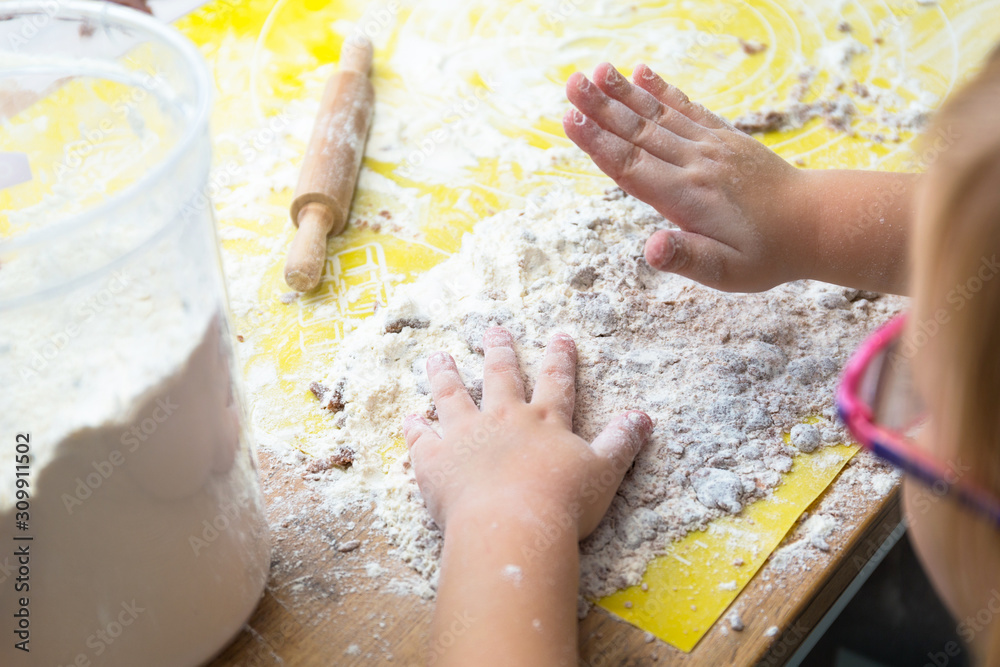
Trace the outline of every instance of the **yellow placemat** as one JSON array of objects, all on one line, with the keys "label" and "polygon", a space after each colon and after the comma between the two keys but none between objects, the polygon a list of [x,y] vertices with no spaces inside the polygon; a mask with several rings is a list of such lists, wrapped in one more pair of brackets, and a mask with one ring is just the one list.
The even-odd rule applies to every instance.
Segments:
[{"label": "yellow placemat", "polygon": [[[230,257],[262,271],[258,305],[237,311],[238,329],[253,340],[243,351],[247,377],[273,376],[273,382],[258,383],[252,401],[258,426],[307,451],[322,419],[303,386],[320,371],[351,322],[370,313],[373,303],[391,298],[393,285],[409,280],[452,253],[479,219],[505,208],[521,205],[556,181],[573,183],[581,193],[598,193],[610,184],[586,159],[567,149],[557,110],[545,106],[571,73],[608,59],[627,68],[643,60],[707,106],[730,117],[785,98],[804,65],[819,60],[847,34],[870,48],[853,59],[852,74],[858,81],[896,90],[904,103],[917,88],[935,105],[972,69],[1000,33],[980,18],[984,3],[952,1],[926,5],[915,0],[812,3],[801,0],[739,2],[624,2],[619,6],[581,0],[542,2],[356,0],[219,0],[178,24],[200,47],[214,69],[219,92],[214,116],[216,163],[238,165],[226,188],[243,189],[258,205],[252,216],[233,206],[219,209],[224,251]],[[269,193],[239,169],[246,147],[266,142],[266,128],[287,121],[290,107],[303,99],[319,99],[321,77],[302,76],[336,60],[342,40],[358,25],[376,42],[377,124],[412,120],[406,109],[440,109],[440,116],[397,155],[368,155],[353,214],[355,224],[330,243],[330,258],[320,291],[287,305],[279,300],[283,252],[292,231],[287,218],[288,188]],[[855,447],[838,446],[798,458],[775,494],[676,543],[670,553],[652,562],[645,576],[648,592],[634,587],[600,601],[601,606],[688,652],[739,593],[791,527],[853,455]],[[920,162],[905,131],[899,142],[879,144],[831,130],[817,119],[799,130],[763,138],[781,155],[811,168],[917,169]],[[484,118],[520,150],[515,159],[465,153],[442,174],[421,166],[446,159],[464,113]],[[740,44],[736,37],[768,44],[764,53],[727,65]],[[408,223],[406,231],[374,230],[370,223],[385,214]],[[426,68],[439,67],[438,79],[413,75],[425,52]],[[406,454],[398,441],[386,444],[386,459]],[[285,157],[294,173],[297,156]],[[871,107],[858,97],[862,112]]]}]

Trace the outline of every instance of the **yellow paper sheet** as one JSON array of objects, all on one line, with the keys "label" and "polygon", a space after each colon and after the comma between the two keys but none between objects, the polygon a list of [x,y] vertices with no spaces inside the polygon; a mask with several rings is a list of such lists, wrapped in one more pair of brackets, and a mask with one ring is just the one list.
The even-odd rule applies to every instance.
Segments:
[{"label": "yellow paper sheet", "polygon": [[837,445],[812,454],[800,454],[780,486],[767,498],[751,504],[738,516],[721,518],[711,522],[705,531],[692,533],[672,545],[669,553],[654,560],[648,567],[642,582],[649,590],[634,586],[600,600],[600,606],[684,651],[690,651],[742,590],[793,526],[800,515],[826,488],[858,449],[854,446]]}]

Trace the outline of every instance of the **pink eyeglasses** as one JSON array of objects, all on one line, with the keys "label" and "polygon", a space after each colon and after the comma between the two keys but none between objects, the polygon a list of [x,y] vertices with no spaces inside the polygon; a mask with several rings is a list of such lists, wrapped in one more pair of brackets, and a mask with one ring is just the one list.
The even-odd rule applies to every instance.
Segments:
[{"label": "pink eyeglasses", "polygon": [[837,395],[837,408],[843,422],[864,447],[926,484],[940,494],[949,494],[970,507],[989,516],[996,525],[1000,527],[1000,501],[991,493],[967,479],[960,479],[953,468],[914,445],[914,436],[926,419],[926,410],[913,384],[910,363],[912,355],[907,353],[902,335],[906,325],[906,315],[900,315],[882,326],[865,341],[848,362]]}]

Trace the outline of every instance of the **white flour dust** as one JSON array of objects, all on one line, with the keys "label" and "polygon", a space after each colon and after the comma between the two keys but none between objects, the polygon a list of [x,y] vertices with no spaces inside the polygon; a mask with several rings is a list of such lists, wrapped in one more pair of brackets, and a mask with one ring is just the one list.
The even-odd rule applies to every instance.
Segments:
[{"label": "white flour dust", "polygon": [[342,457],[349,450],[351,464],[324,466],[308,473],[334,506],[374,491],[377,526],[387,532],[402,558],[433,583],[442,537],[425,508],[406,455],[399,447],[402,417],[413,412],[434,415],[424,368],[426,358],[437,349],[452,353],[474,398],[481,394],[482,333],[495,323],[510,329],[530,388],[547,339],[558,330],[574,336],[579,348],[578,394],[574,428],[584,439],[592,439],[613,416],[627,409],[643,409],[657,424],[596,532],[581,544],[581,594],[592,599],[638,583],[648,561],[680,537],[721,515],[736,513],[780,484],[798,451],[782,437],[809,417],[814,423],[794,433],[801,449],[810,451],[842,439],[831,404],[839,369],[867,332],[898,311],[902,300],[813,282],[795,282],[761,294],[725,294],[650,268],[641,257],[644,240],[656,229],[670,224],[648,207],[614,189],[602,198],[587,198],[558,189],[524,211],[506,211],[480,223],[458,253],[394,294],[391,302],[347,335],[326,378],[314,388],[330,419],[327,456]]},{"label": "white flour dust", "polygon": [[837,27],[842,34],[839,39],[825,43],[797,73],[797,81],[784,101],[743,113],[732,120],[735,127],[748,133],[795,130],[816,118],[822,118],[828,128],[852,136],[858,135],[877,144],[902,141],[904,132],[921,131],[938,99],[898,72],[886,86],[859,77],[855,60],[870,53],[871,49],[852,35],[852,26],[844,20]]},{"label": "white flour dust", "polygon": [[761,574],[764,581],[771,581],[783,588],[799,580],[798,576],[801,572],[811,570],[821,555],[837,553],[844,545],[836,546],[836,537],[851,532],[866,519],[866,511],[859,506],[858,499],[863,498],[869,501],[885,497],[900,480],[901,473],[873,455],[861,453],[849,462],[837,479],[837,483],[830,488],[811,509],[800,517],[797,525],[790,531],[781,544],[769,557],[768,564]]}]

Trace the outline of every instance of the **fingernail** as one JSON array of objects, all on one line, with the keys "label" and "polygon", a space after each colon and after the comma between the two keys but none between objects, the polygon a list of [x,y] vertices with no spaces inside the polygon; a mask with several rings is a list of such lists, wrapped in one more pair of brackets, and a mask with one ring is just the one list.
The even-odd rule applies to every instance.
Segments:
[{"label": "fingernail", "polygon": [[484,333],[483,340],[483,348],[494,347],[498,347],[502,346],[509,347],[513,345],[513,339],[510,333],[505,329],[501,327],[492,327]]},{"label": "fingernail", "polygon": [[570,343],[574,342],[573,338],[570,335],[563,332],[558,332],[553,334],[551,338],[552,341],[566,341]]},{"label": "fingernail", "polygon": [[406,416],[403,420],[403,427],[404,431],[416,424],[428,424],[426,418],[421,415],[416,413],[413,413]]},{"label": "fingernail", "polygon": [[648,81],[654,80],[659,77],[652,69],[645,65],[641,65],[643,71],[641,75],[643,79]]},{"label": "fingernail", "polygon": [[[668,267],[675,253],[675,248],[672,237],[667,234],[663,234],[666,238],[657,243],[648,243],[646,257],[649,264],[655,268],[663,270]],[[651,242],[654,237],[650,237]],[[653,236],[661,235],[658,233]]]},{"label": "fingernail", "polygon": [[632,411],[627,414],[627,419],[633,427],[643,432],[648,433],[652,430],[653,426],[651,418],[643,412],[639,411]]},{"label": "fingernail", "polygon": [[584,114],[578,110],[574,109],[572,113],[572,120],[575,125],[581,126],[586,123],[586,118]]},{"label": "fingernail", "polygon": [[614,86],[618,85],[625,81],[624,77],[617,71],[615,67],[609,65],[608,69],[606,70],[605,79],[606,84]]},{"label": "fingernail", "polygon": [[587,91],[591,88],[592,84],[586,76],[581,76],[579,80],[577,85],[579,90],[583,92]]},{"label": "fingernail", "polygon": [[447,352],[439,351],[432,354],[427,361],[427,367],[428,371],[437,370],[449,364],[450,358]]},{"label": "fingernail", "polygon": [[661,246],[661,250],[660,265],[666,267],[670,265],[673,259],[676,250],[674,241],[672,236],[668,235]]}]

